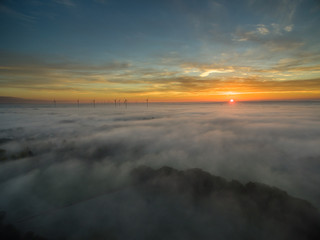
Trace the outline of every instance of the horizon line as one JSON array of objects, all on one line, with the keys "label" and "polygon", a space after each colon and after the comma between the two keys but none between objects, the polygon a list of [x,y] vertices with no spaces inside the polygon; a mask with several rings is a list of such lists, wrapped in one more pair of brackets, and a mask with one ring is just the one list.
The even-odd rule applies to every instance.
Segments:
[{"label": "horizon line", "polygon": [[[22,98],[18,97],[4,96],[0,96],[0,104],[48,104],[52,103],[61,104],[92,104],[94,100],[96,104],[114,104],[114,99],[102,100],[97,100],[93,98],[92,100],[85,100],[81,102],[81,98],[77,98],[74,100],[66,100],[62,99],[52,98],[52,100],[36,99]],[[320,98],[302,98],[298,99],[271,99],[249,100],[235,100],[235,102],[316,102],[320,101]],[[192,100],[194,101],[186,100],[170,101],[156,100],[152,101],[152,98],[148,100],[149,103],[224,103],[229,102],[230,99],[226,100]],[[125,98],[128,104],[137,103],[146,103],[146,100],[138,100],[134,99],[130,101],[130,99]],[[122,100],[122,98],[115,98],[118,100]]]}]

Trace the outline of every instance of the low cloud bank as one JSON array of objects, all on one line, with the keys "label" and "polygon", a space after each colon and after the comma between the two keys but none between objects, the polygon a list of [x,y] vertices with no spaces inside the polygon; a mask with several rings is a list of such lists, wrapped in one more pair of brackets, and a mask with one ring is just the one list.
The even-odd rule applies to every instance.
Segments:
[{"label": "low cloud bank", "polygon": [[[293,196],[309,200],[315,207],[320,208],[320,194],[318,188],[320,184],[320,151],[318,147],[320,143],[319,103],[270,103],[268,104],[238,104],[234,105],[222,104],[151,104],[148,109],[141,105],[129,105],[127,109],[108,105],[94,108],[82,107],[26,107],[21,108],[5,107],[0,108],[0,160],[0,209],[7,212],[7,220],[26,230],[32,230],[40,224],[43,233],[50,232],[55,221],[78,222],[83,228],[100,229],[105,225],[110,227],[105,232],[115,231],[117,224],[111,220],[109,225],[105,222],[117,212],[116,221],[132,223],[132,229],[136,229],[133,224],[147,224],[149,215],[155,214],[160,217],[160,203],[148,204],[148,209],[144,211],[145,202],[137,192],[126,188],[131,170],[141,165],[159,168],[165,165],[181,170],[192,168],[200,168],[212,174],[223,177],[229,180],[236,179],[243,183],[251,181],[263,183],[281,188]],[[145,217],[136,221],[132,220],[139,214]],[[201,223],[205,226],[206,219],[198,219]],[[78,232],[70,226],[68,232]],[[67,233],[57,233],[56,237],[62,236]],[[64,208],[75,204],[75,208]],[[131,225],[127,224],[129,234]],[[116,189],[125,189],[117,193]]]}]

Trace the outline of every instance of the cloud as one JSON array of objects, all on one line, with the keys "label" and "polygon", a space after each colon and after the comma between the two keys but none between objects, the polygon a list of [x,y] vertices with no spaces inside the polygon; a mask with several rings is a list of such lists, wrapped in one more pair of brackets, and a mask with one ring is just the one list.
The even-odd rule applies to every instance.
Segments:
[{"label": "cloud", "polygon": [[34,71],[48,71],[52,70],[53,71],[57,70],[62,71],[82,71],[84,75],[86,72],[95,71],[109,71],[123,69],[130,67],[130,63],[126,62],[112,61],[104,63],[94,64],[90,63],[86,63],[79,61],[75,61],[64,57],[50,56],[45,57],[45,56],[30,55],[13,53],[14,52],[6,52],[1,51],[0,65],[1,64],[0,70],[18,70],[25,71],[29,70]]},{"label": "cloud", "polygon": [[[89,63],[51,56],[26,55],[7,52],[2,52],[0,60],[0,84],[3,89],[23,89],[27,91],[40,92],[49,91],[51,95],[68,91],[78,95],[82,93],[114,95],[125,94],[138,96],[149,94],[161,96],[166,90],[172,96],[176,94],[197,95],[209,94],[226,92],[226,88],[232,88],[242,92],[252,92],[252,88],[260,92],[267,82],[274,86],[282,86],[281,80],[295,80],[301,84],[301,89],[305,89],[303,80],[317,79],[317,74],[320,66],[312,63],[319,61],[319,57],[317,53],[302,51],[298,51],[267,66],[259,66],[259,62],[268,60],[272,55],[260,54],[255,51],[238,54],[223,54],[223,60],[211,63],[206,63],[198,61],[186,61],[179,58],[172,60],[171,64],[163,63],[161,59],[157,68],[152,64],[129,61],[112,61],[96,63]],[[299,43],[292,42],[288,43],[284,37],[282,44],[279,37],[277,43],[265,40],[264,45],[270,49],[293,48]],[[281,88],[283,92],[296,91],[287,84],[287,89]],[[254,68],[248,59],[256,59]],[[256,41],[261,41],[257,34],[264,36],[259,33],[255,33]],[[241,65],[237,64],[240,60],[244,62]],[[240,86],[249,86],[250,90]],[[254,82],[254,88],[251,87]]]},{"label": "cloud", "polygon": [[234,70],[232,69],[209,69],[207,70],[199,75],[201,76],[199,77],[206,77],[212,73],[227,73],[234,72]]},{"label": "cloud", "polygon": [[[192,168],[201,168],[212,174],[224,177],[229,180],[236,179],[244,183],[251,181],[261,182],[284,189],[291,195],[306,199],[319,207],[320,199],[318,188],[320,181],[319,173],[319,123],[317,115],[318,103],[241,103],[231,106],[227,104],[158,104],[150,102],[149,107],[129,102],[127,110],[122,105],[115,108],[113,104],[97,105],[95,109],[81,104],[79,109],[75,106],[59,105],[55,108],[38,106],[15,108],[1,108],[0,131],[0,150],[0,158],[4,156],[8,159],[0,162],[0,208],[8,212],[8,220],[23,229],[33,230],[41,235],[57,238],[61,236],[78,239],[81,234],[85,237],[96,232],[102,234],[115,234],[124,238],[142,233],[137,230],[144,226],[158,226],[155,222],[161,218],[166,209],[170,209],[173,227],[178,225],[178,220],[191,218],[179,218],[179,212],[184,215],[186,208],[190,210],[195,221],[205,221],[204,215],[182,205],[183,201],[172,202],[168,199],[157,199],[150,195],[145,198],[124,186],[130,171],[136,166],[145,165],[157,168],[167,165],[182,170]],[[28,155],[19,154],[28,148],[32,153]],[[206,224],[198,224],[205,229],[209,229]]]},{"label": "cloud", "polygon": [[257,30],[260,34],[265,35],[269,33],[269,30],[264,26],[266,25],[260,24],[259,24],[257,28]]},{"label": "cloud", "polygon": [[[58,88],[67,90],[71,88],[75,88],[80,89],[84,87],[80,84],[93,83],[106,83],[109,76],[119,75],[122,74],[131,67],[131,63],[127,62],[112,61],[98,64],[86,63],[52,56],[48,58],[32,55],[27,55],[4,52],[2,52],[2,56],[0,59],[0,71],[1,75],[0,80],[0,84],[4,87],[34,88],[41,87],[52,89]],[[86,86],[85,87],[90,88],[90,86]],[[77,86],[74,85],[76,82]]]},{"label": "cloud", "polygon": [[291,25],[285,26],[284,29],[285,31],[290,32],[293,30],[293,24]]},{"label": "cloud", "polygon": [[283,25],[272,23],[269,27],[263,24],[259,24],[255,26],[248,26],[244,28],[238,28],[236,32],[233,35],[233,41],[236,42],[247,42],[247,41],[256,43],[264,47],[268,50],[273,52],[280,51],[291,51],[296,50],[303,46],[304,42],[297,37],[289,36],[288,35],[293,29],[293,25]]}]

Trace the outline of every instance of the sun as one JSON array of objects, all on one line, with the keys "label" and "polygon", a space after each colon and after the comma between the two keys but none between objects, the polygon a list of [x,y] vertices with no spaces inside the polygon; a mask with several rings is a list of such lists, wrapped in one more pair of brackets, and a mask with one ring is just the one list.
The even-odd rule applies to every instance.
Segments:
[{"label": "sun", "polygon": [[229,102],[230,103],[234,103],[235,102],[234,99],[230,99]]}]

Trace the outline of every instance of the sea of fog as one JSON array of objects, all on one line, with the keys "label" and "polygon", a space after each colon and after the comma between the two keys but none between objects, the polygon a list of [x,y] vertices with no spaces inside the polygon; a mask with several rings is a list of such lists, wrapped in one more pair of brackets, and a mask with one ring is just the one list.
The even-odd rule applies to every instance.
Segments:
[{"label": "sea of fog", "polygon": [[[85,212],[90,203],[90,199],[103,194],[107,189],[111,190],[121,185],[130,170],[137,166],[144,165],[156,168],[168,166],[181,170],[193,168],[200,168],[214,175],[221,176],[229,180],[236,179],[243,183],[251,181],[263,183],[283,189],[293,196],[305,199],[320,209],[320,102],[257,102],[232,104],[224,103],[163,103],[135,104],[121,105],[116,107],[112,104],[96,104],[95,108],[91,105],[67,105],[59,104],[55,107],[51,105],[0,105],[0,210],[7,211],[7,220],[17,225],[28,222],[29,226],[46,228],[45,222],[62,216],[54,212],[67,205],[86,204]],[[86,226],[91,225],[88,219]],[[93,217],[87,212],[88,218]]]}]

